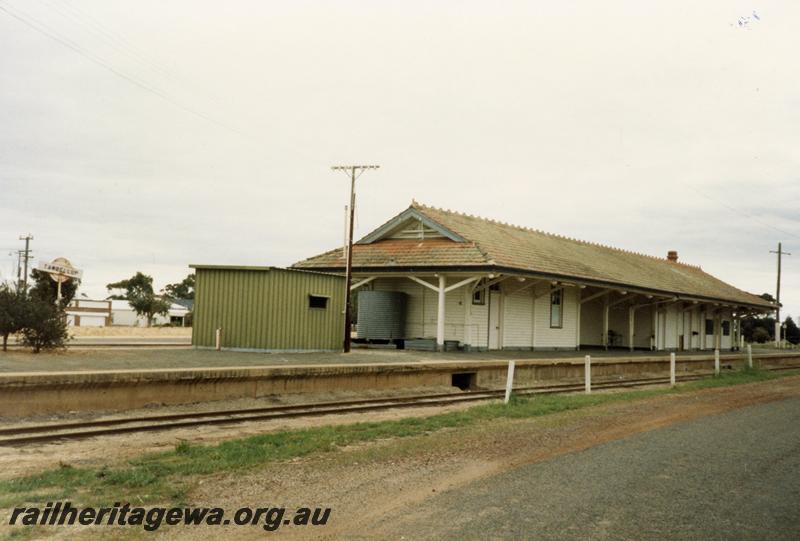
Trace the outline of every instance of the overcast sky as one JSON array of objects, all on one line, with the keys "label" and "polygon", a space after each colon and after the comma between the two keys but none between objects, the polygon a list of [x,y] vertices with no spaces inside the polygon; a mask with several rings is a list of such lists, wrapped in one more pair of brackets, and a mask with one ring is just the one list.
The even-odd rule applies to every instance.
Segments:
[{"label": "overcast sky", "polygon": [[157,288],[186,276],[189,263],[284,265],[341,245],[348,181],[329,166],[356,162],[382,165],[359,179],[357,237],[404,209],[412,200],[659,256],[674,248],[681,258],[747,291],[775,293],[776,242],[795,255],[784,257],[783,299],[788,313],[800,316],[800,4],[794,1],[547,2],[157,1],[0,0],[0,274],[14,277],[19,234],[31,232],[36,260],[65,256],[84,271],[83,293],[105,297],[105,284],[142,271],[154,276]]}]

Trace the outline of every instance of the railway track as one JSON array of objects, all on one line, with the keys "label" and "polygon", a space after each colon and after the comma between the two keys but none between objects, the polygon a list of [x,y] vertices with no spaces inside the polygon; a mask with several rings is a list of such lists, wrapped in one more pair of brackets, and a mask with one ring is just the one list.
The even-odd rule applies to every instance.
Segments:
[{"label": "railway track", "polygon": [[[505,390],[478,390],[461,393],[447,393],[410,396],[271,406],[256,408],[223,410],[110,419],[63,423],[32,425],[0,429],[0,446],[17,446],[110,435],[169,430],[209,425],[224,425],[248,422],[376,411],[392,409],[440,406],[489,400],[503,397]],[[624,380],[602,381],[593,382],[592,390],[613,389],[668,384],[669,377],[651,377]],[[584,391],[584,382],[515,388],[513,394],[525,396],[545,394],[580,392]],[[677,376],[677,382],[687,382],[709,377],[711,372]],[[784,370],[800,368],[800,366],[767,368],[771,370]]]}]

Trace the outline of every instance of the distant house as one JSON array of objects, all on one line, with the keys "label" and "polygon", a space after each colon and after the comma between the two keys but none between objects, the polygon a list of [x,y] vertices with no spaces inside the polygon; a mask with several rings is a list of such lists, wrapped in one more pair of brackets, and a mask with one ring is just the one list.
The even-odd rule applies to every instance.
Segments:
[{"label": "distant house", "polygon": [[[772,312],[775,305],[713,277],[697,266],[679,262],[677,252],[670,251],[663,259],[411,202],[411,206],[357,242],[353,249],[353,289],[384,293],[386,306],[393,302],[403,309],[385,308],[373,312],[385,328],[403,328],[404,339],[426,339],[442,350],[447,342],[478,349],[578,349],[583,346],[673,350],[700,350],[737,348],[739,341],[739,319],[746,314]],[[294,264],[294,268],[342,274],[345,266],[344,251],[339,248]],[[401,326],[384,321],[388,313],[399,313]],[[359,319],[363,316],[362,304],[359,296]],[[368,322],[358,321],[359,331]]]},{"label": "distant house", "polygon": [[[146,327],[148,322],[145,317],[138,316],[130,305],[127,300],[111,300],[112,324],[115,326],[123,326]],[[186,316],[191,311],[186,307],[176,302],[172,302],[167,315],[156,315],[153,319],[152,325],[161,325],[170,324],[174,326],[185,326],[187,322]]]},{"label": "distant house", "polygon": [[68,326],[81,327],[102,327],[111,325],[112,313],[112,301],[106,300],[93,300],[86,298],[74,298],[66,308],[67,322]]}]

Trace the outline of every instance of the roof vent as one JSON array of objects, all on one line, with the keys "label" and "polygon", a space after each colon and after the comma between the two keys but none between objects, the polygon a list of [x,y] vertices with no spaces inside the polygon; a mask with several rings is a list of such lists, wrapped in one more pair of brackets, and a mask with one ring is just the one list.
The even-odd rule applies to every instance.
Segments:
[{"label": "roof vent", "polygon": [[673,250],[669,250],[667,256],[667,260],[671,261],[672,262],[677,262],[678,260],[678,252]]}]

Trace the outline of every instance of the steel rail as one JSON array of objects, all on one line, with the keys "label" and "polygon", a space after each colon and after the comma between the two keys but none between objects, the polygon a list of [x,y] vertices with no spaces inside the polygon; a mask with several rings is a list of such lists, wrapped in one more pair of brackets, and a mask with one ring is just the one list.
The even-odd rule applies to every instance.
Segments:
[{"label": "steel rail", "polygon": [[[338,414],[357,413],[390,409],[441,406],[468,402],[489,400],[503,395],[505,390],[470,391],[463,394],[449,393],[383,398],[273,406],[260,408],[198,412],[100,420],[70,423],[25,426],[0,429],[0,436],[19,436],[15,437],[0,438],[0,446],[14,446],[63,440],[83,439],[98,436],[178,429],[209,425],[237,424],[247,422]],[[607,389],[637,387],[650,385],[669,384],[668,376],[623,380],[606,380],[593,382],[592,389]],[[543,394],[582,392],[585,384],[581,382],[541,386],[516,388],[513,393],[525,396]],[[677,376],[676,380],[684,382],[702,379],[714,374],[705,372]],[[766,368],[769,370],[787,370],[800,368],[800,366]]]}]

